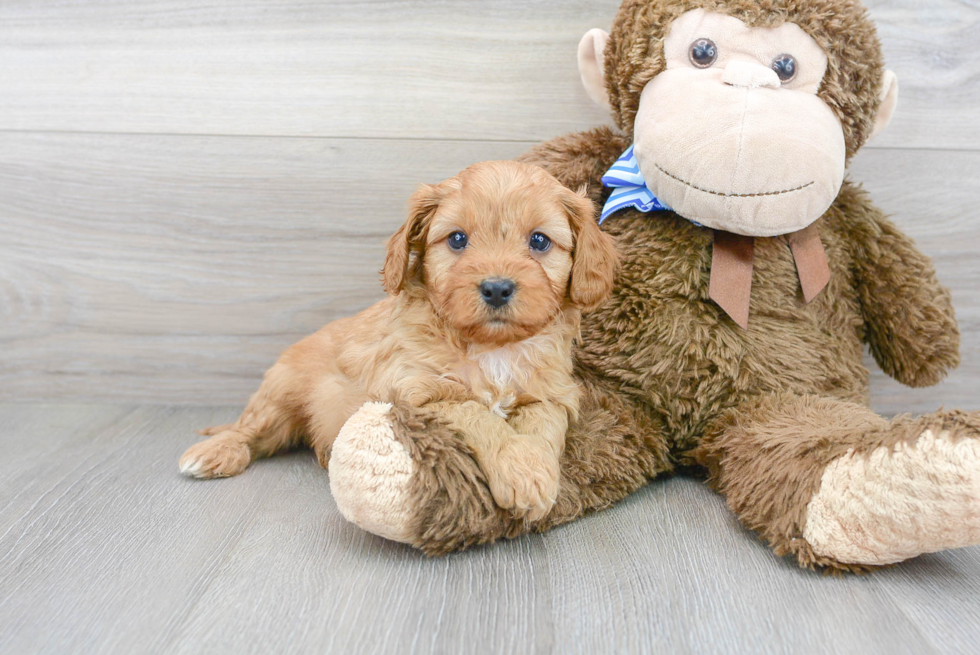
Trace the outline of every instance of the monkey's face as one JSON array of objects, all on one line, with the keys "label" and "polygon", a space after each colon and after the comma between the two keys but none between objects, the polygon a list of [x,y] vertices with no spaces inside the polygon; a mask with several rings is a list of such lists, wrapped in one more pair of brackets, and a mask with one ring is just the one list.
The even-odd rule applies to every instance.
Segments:
[{"label": "monkey's face", "polygon": [[[663,202],[684,217],[709,227],[750,236],[771,236],[798,231],[816,220],[833,204],[843,182],[847,153],[844,129],[835,111],[818,95],[828,67],[828,57],[817,41],[795,24],[787,21],[775,27],[750,27],[734,16],[694,9],[680,15],[667,28],[662,42],[664,67],[643,86],[633,123],[634,153],[647,186]],[[606,35],[602,30],[592,30],[580,44],[579,61],[585,86],[593,98],[607,105],[604,66]],[[883,95],[892,101],[882,105],[875,128],[885,127],[894,106],[894,76],[886,76]]]},{"label": "monkey's face", "polygon": [[842,126],[830,108],[816,94],[827,66],[827,58],[817,43],[794,24],[786,23],[777,28],[748,28],[738,18],[699,10],[688,12],[674,22],[664,44],[666,68],[643,89],[634,127],[635,153],[641,172],[653,193],[678,213],[705,226],[751,236],[771,236],[801,230],[821,216],[836,198],[843,180],[846,154]]}]

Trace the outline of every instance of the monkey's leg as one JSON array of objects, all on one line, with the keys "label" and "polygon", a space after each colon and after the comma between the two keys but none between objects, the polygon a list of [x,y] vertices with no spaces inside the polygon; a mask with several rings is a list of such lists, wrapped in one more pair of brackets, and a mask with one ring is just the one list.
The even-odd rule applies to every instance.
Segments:
[{"label": "monkey's leg", "polygon": [[651,421],[637,412],[628,402],[587,392],[583,399],[579,421],[570,427],[560,462],[560,481],[557,499],[549,514],[537,521],[529,521],[496,505],[487,485],[486,478],[465,442],[448,425],[420,412],[379,403],[368,403],[348,421],[335,442],[329,466],[332,492],[340,510],[350,521],[371,532],[412,545],[433,556],[506,537],[511,538],[530,531],[542,531],[575,519],[588,512],[610,507],[658,474],[671,470],[667,444]]},{"label": "monkey's leg", "polygon": [[915,418],[904,416],[888,421],[862,406],[830,398],[782,395],[760,399],[728,414],[708,433],[694,456],[710,470],[710,483],[723,494],[743,524],[759,533],[779,555],[792,554],[803,567],[821,566],[856,571],[897,562],[925,553],[980,543],[980,413],[942,412]]}]

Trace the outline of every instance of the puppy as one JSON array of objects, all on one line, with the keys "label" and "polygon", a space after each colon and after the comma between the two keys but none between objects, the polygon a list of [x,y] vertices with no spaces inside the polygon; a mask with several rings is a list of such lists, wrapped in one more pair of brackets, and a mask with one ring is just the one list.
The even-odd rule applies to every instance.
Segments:
[{"label": "puppy", "polygon": [[236,423],[202,430],[210,438],[189,448],[179,462],[182,473],[201,478],[233,476],[243,472],[252,461],[303,443],[312,447],[326,468],[331,445],[346,420],[366,401],[382,401],[424,407],[452,424],[472,448],[497,504],[535,520],[544,516],[557,499],[560,460],[568,422],[577,415],[579,390],[572,376],[572,341],[578,334],[581,313],[601,304],[611,292],[616,256],[611,238],[597,228],[593,203],[568,189],[539,167],[513,162],[483,162],[438,185],[423,185],[410,199],[408,220],[389,240],[382,276],[388,297],[355,316],[338,320],[289,348],[274,365]]}]

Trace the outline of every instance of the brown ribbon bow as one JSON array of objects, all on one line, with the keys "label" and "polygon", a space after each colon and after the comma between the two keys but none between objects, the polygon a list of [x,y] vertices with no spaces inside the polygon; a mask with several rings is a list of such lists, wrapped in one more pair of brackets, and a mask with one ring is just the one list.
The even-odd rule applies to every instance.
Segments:
[{"label": "brown ribbon bow", "polygon": [[[754,255],[754,238],[714,229],[714,240],[709,287],[709,296],[744,330],[748,325]],[[815,225],[811,225],[801,230],[787,235],[787,240],[793,253],[805,301],[809,304],[829,282],[830,272],[825,252]]]}]

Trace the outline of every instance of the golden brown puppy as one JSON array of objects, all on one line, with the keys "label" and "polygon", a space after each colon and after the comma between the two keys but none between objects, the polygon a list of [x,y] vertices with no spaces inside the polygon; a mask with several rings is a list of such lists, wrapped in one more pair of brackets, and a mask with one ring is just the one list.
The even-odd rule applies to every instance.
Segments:
[{"label": "golden brown puppy", "polygon": [[578,332],[581,312],[598,306],[611,292],[616,255],[611,239],[597,228],[593,203],[567,189],[540,167],[511,162],[483,162],[436,186],[424,186],[412,196],[408,220],[389,240],[382,278],[390,296],[353,317],[337,320],[288,349],[271,369],[236,423],[203,430],[210,438],[189,448],[179,462],[182,473],[203,478],[238,475],[254,460],[305,442],[312,447],[325,468],[332,443],[345,421],[366,401],[380,401],[425,406],[452,423],[470,444],[498,505],[526,513],[531,520],[544,516],[556,499],[559,475],[558,465],[568,421],[578,410],[578,389],[572,378],[571,344]]}]

